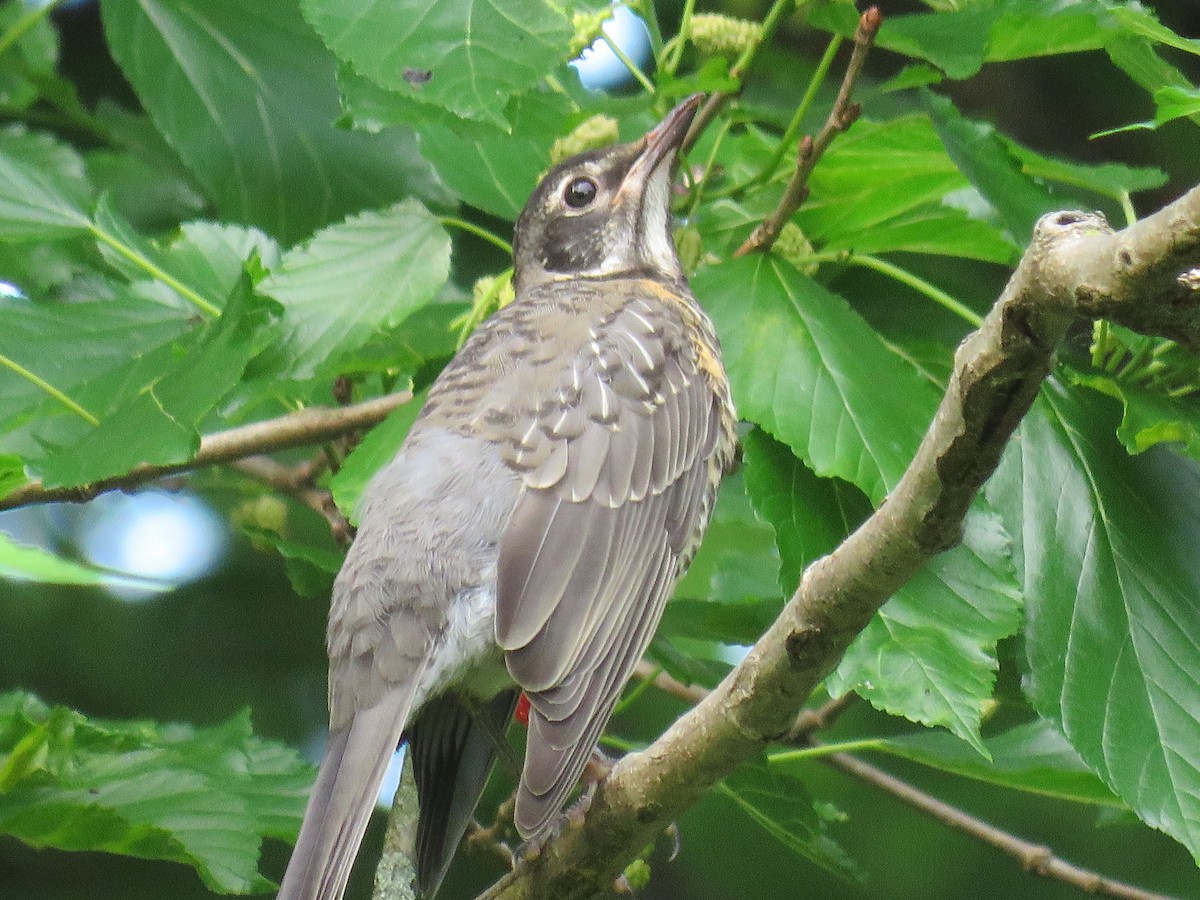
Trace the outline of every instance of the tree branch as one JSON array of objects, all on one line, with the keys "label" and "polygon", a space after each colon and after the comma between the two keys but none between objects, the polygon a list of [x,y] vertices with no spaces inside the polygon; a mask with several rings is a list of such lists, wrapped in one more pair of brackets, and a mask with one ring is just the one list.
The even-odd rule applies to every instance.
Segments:
[{"label": "tree branch", "polygon": [[952,828],[965,833],[1016,859],[1025,870],[1040,876],[1068,884],[1088,893],[1128,900],[1172,900],[1168,896],[1149,892],[1074,865],[1057,856],[1050,847],[1028,841],[981,820],[849,754],[836,753],[821,760],[883,791]]},{"label": "tree branch", "polygon": [[993,310],[958,349],[948,389],[911,465],[884,504],[831,554],[811,564],[779,618],[725,680],[645,751],[624,757],[598,789],[582,826],[565,830],[545,845],[540,855],[501,880],[486,896],[495,900],[528,900],[545,897],[579,900],[604,891],[641,848],[737,766],[788,734],[804,702],[881,605],[931,558],[959,543],[963,520],[975,494],[993,472],[1012,433],[1030,407],[1051,367],[1053,354],[1073,320],[1099,315],[1195,346],[1200,344],[1200,293],[1190,272],[1200,267],[1200,187],[1158,213],[1117,234],[1099,216],[1059,212],[1040,219],[1031,244]]},{"label": "tree branch", "polygon": [[855,84],[882,22],[882,16],[878,8],[873,6],[862,13],[855,35],[854,49],[836,99],[825,122],[815,139],[807,135],[799,143],[795,170],[775,210],[760,223],[733,255],[740,256],[769,250],[778,238],[784,226],[807,198],[809,193],[808,180],[817,163],[835,137],[849,128],[861,113],[861,107],[850,100]]},{"label": "tree branch", "polygon": [[115,490],[127,490],[164,477],[252,456],[314,444],[377,424],[396,408],[412,399],[411,392],[405,391],[339,408],[310,408],[274,419],[253,423],[203,437],[195,457],[187,462],[162,465],[139,465],[127,473],[87,484],[67,487],[46,487],[37,481],[23,486],[0,499],[0,511],[17,507],[56,502],[85,502],[104,492]]}]

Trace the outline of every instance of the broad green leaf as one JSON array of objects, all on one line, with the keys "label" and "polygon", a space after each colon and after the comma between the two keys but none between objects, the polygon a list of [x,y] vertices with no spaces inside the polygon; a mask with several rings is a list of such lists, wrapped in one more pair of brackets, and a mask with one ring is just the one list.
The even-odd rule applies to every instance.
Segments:
[{"label": "broad green leaf", "polygon": [[1040,216],[1072,201],[1051,194],[1047,189],[1024,174],[1019,164],[991,125],[969,120],[959,114],[949,99],[924,92],[925,103],[947,152],[962,172],[994,208],[1013,238],[1023,246],[1031,238],[1034,225]]},{"label": "broad green leaf", "polygon": [[962,545],[933,559],[896,593],[853,643],[826,685],[833,697],[854,690],[878,708],[927,725],[942,725],[984,754],[988,753],[979,735],[984,708],[992,694],[999,665],[995,650],[999,641],[1016,633],[1022,624],[1022,600],[1011,561],[1008,536],[996,515],[973,509],[964,522]]},{"label": "broad green leaf", "polygon": [[880,750],[941,770],[1014,789],[1083,803],[1116,807],[1125,807],[1084,763],[1055,725],[1044,719],[1038,719],[983,740],[989,754],[986,758],[961,741],[943,732],[932,731],[890,738],[881,742]]},{"label": "broad green leaf", "polygon": [[[995,516],[975,510],[967,518],[962,545],[935,558],[894,595],[851,646],[826,685],[834,697],[853,689],[879,708],[928,725],[943,725],[984,753],[979,733],[984,705],[991,696],[997,669],[996,644],[1021,627],[1020,600],[1008,551],[1008,538]],[[818,479],[782,445],[757,429],[744,438],[747,486],[759,510],[774,526],[782,560],[783,590],[788,594],[795,590],[803,567],[830,551],[871,512],[865,498],[852,487],[834,479]]]},{"label": "broad green leaf", "polygon": [[841,479],[816,477],[782,444],[757,427],[744,436],[742,441],[746,484],[751,501],[760,514],[772,527],[781,562],[779,576],[780,590],[789,597],[798,587],[804,567],[831,551],[871,513],[871,505],[861,491]]},{"label": "broad green leaf", "polygon": [[1150,121],[1136,123],[1099,132],[1096,137],[1109,135],[1132,130],[1154,130],[1169,122],[1186,117],[1195,118],[1200,115],[1200,89],[1170,85],[1154,90],[1154,99],[1156,110],[1155,118]]},{"label": "broad green leaf", "polygon": [[842,250],[864,254],[904,252],[956,257],[1012,265],[1019,254],[1016,246],[995,226],[972,218],[963,210],[938,204],[930,204],[913,208],[892,218],[865,227],[827,235],[823,250]]},{"label": "broad green leaf", "polygon": [[758,516],[747,494],[742,473],[738,471],[726,475],[720,486],[711,521],[696,556],[676,590],[676,597],[697,598],[731,604],[754,603],[765,599],[779,608],[781,596],[778,577],[780,560],[774,544],[771,527]]},{"label": "broad green leaf", "polygon": [[692,280],[693,288],[717,326],[738,412],[790,446],[819,476],[836,476],[856,485],[878,503],[901,477],[932,416],[939,398],[935,388],[882,342],[879,337],[844,301],[781,260],[756,254],[699,270]]},{"label": "broad green leaf", "polygon": [[531,94],[510,105],[511,135],[498,134],[481,137],[463,137],[445,125],[429,125],[418,128],[421,150],[434,164],[445,183],[468,204],[504,219],[515,219],[535,187],[539,178],[550,166],[550,150],[554,140],[566,131],[569,109],[564,99],[558,94]]},{"label": "broad green leaf", "polygon": [[354,69],[379,85],[422,103],[444,107],[462,118],[488,120],[504,128],[508,127],[502,111],[509,97],[536,84],[565,59],[573,27],[560,6],[541,0],[436,0],[429,2],[404,0],[302,0],[303,13],[331,49]]},{"label": "broad green leaf", "polygon": [[1108,17],[1108,4],[1091,0],[1069,3],[1047,3],[1042,0],[1006,0],[1001,6],[1001,12],[990,30],[986,61],[997,62],[1094,50],[1104,47],[1113,33],[1113,26]]},{"label": "broad green leaf", "polygon": [[1037,710],[1057,724],[1080,756],[1141,819],[1177,838],[1200,860],[1200,685],[1200,555],[1196,551],[1196,536],[1200,531],[1200,476],[1195,463],[1158,449],[1129,458],[1112,437],[1116,417],[1110,401],[1090,391],[1068,391],[1051,380],[1026,419],[989,488],[989,498],[1004,513],[1021,552],[1028,617],[1025,639],[1029,670],[1026,687]]},{"label": "broad green leaf", "polygon": [[205,201],[189,181],[172,170],[160,169],[126,151],[95,150],[86,155],[87,174],[99,193],[107,198],[123,219],[139,232],[158,234],[173,228],[181,221],[202,215]]},{"label": "broad green leaf", "polygon": [[180,304],[195,304],[194,297],[218,311],[241,277],[244,264],[256,254],[264,267],[271,268],[278,264],[281,250],[274,241],[258,229],[207,222],[187,222],[166,241],[154,241],[137,234],[104,196],[97,207],[95,218],[97,229],[106,237],[99,244],[102,255],[114,268],[132,281],[158,280],[169,289],[176,286],[184,293],[175,293]]},{"label": "broad green leaf", "polygon": [[1178,87],[1187,89],[1192,87],[1190,80],[1176,67],[1162,58],[1152,44],[1142,38],[1119,34],[1106,44],[1106,50],[1111,61],[1143,89],[1152,94],[1165,87]]},{"label": "broad green leaf", "polygon": [[933,13],[886,17],[877,37],[877,44],[886,49],[925,60],[936,66],[953,79],[964,79],[976,74],[982,65],[992,23],[1000,16],[997,9],[982,6],[953,12]]},{"label": "broad green leaf", "polygon": [[395,456],[424,403],[424,396],[420,395],[393,411],[378,425],[371,430],[345,460],[342,466],[330,481],[330,489],[336,503],[353,525],[358,523],[357,508],[363,491],[372,476]]},{"label": "broad green leaf", "polygon": [[968,185],[925,115],[911,115],[885,122],[859,120],[833,144],[814,171],[810,180],[812,194],[795,219],[815,242],[839,241],[848,245],[875,226],[913,210],[943,201],[946,195]]},{"label": "broad green leaf", "polygon": [[53,239],[71,236],[87,229],[89,224],[86,208],[90,201],[90,190],[83,173],[83,163],[73,150],[45,135],[28,133],[15,127],[0,131],[0,240]]},{"label": "broad green leaf", "polygon": [[44,458],[30,461],[48,485],[81,484],[126,472],[141,464],[173,464],[188,461],[200,444],[199,425],[212,408],[238,385],[247,362],[260,348],[258,333],[270,316],[269,302],[250,294],[249,281],[245,278],[218,320],[205,328],[191,348],[91,430],[61,447],[48,446]]},{"label": "broad green leaf", "polygon": [[[102,570],[63,558],[43,548],[21,544],[4,532],[0,530],[0,578],[64,585],[93,585],[117,583],[147,585],[144,580]],[[0,484],[0,497],[6,492]]]},{"label": "broad green leaf", "polygon": [[383,376],[385,390],[394,390],[394,385],[421,373],[431,380],[432,364],[445,363],[454,355],[459,346],[456,324],[470,309],[470,304],[463,302],[449,302],[440,299],[415,311],[397,327],[377,333],[369,342],[349,356],[340,367],[342,372],[348,374],[378,374]]},{"label": "broad green leaf", "polygon": [[1126,32],[1200,57],[1200,40],[1183,38],[1159,22],[1152,8],[1138,3],[1122,5],[1113,5],[1109,10],[1112,17]]},{"label": "broad green leaf", "polygon": [[861,883],[866,879],[857,864],[829,835],[829,827],[835,820],[827,807],[814,802],[802,781],[788,774],[783,768],[760,761],[741,766],[718,786],[718,792],[785,848],[830,872],[852,882]]},{"label": "broad green leaf", "polygon": [[49,707],[29,694],[11,693],[0,697],[0,831],[35,847],[96,851],[179,862],[192,866],[211,890],[223,893],[260,893],[271,889],[271,883],[256,870],[263,837],[291,840],[297,831],[312,778],[312,770],[292,749],[254,737],[246,713],[211,728],[138,722],[107,722],[89,719],[64,707]]},{"label": "broad green leaf", "polygon": [[[41,79],[53,77],[58,57],[58,44],[56,32],[48,17],[49,7],[39,10],[22,3],[8,3],[0,6],[0,33],[7,37],[13,28],[25,28],[18,39],[0,54],[0,95],[7,110],[18,111],[26,109],[40,98],[38,83]],[[35,21],[28,23],[31,16],[36,17]]]},{"label": "broad green leaf", "polygon": [[278,268],[259,285],[260,291],[283,304],[282,334],[273,359],[274,368],[284,377],[303,380],[336,366],[347,354],[363,346],[378,329],[393,327],[415,310],[432,300],[449,275],[450,239],[435,217],[417,202],[411,199],[386,210],[363,213],[321,231],[305,244],[286,252]]},{"label": "broad green leaf", "polygon": [[[860,120],[830,148],[810,178],[812,194],[794,218],[808,237],[823,249],[870,253],[897,251],[945,255],[1007,263],[1015,256],[1015,247],[995,225],[972,218],[961,209],[945,205],[946,199],[969,184],[948,156],[927,116],[910,115],[884,122]],[[773,183],[742,202],[756,204],[753,209],[738,206],[739,214],[731,216],[727,199],[705,209],[704,231],[737,229],[761,219],[776,204],[779,187]],[[760,209],[759,197],[767,197],[766,207]]]},{"label": "broad green leaf", "polygon": [[1106,375],[1069,372],[1069,376],[1073,382],[1090,388],[1118,400],[1123,406],[1123,415],[1116,433],[1129,454],[1141,453],[1156,445],[1166,443],[1176,445],[1175,449],[1200,462],[1200,397],[1194,394],[1184,397],[1175,397],[1149,386],[1130,382]]},{"label": "broad green leaf", "polygon": [[284,243],[300,239],[319,227],[367,207],[386,205],[414,192],[443,203],[445,197],[430,178],[428,167],[415,151],[412,136],[396,131],[377,136],[337,129],[332,124],[339,114],[334,62],[290,0],[258,0],[249,4],[236,0],[107,0],[101,5],[110,48],[152,119],[225,217],[259,227]]},{"label": "broad green leaf", "polygon": [[1001,136],[1010,153],[1019,161],[1022,172],[1031,177],[1087,190],[1118,200],[1123,193],[1134,193],[1161,187],[1169,180],[1167,174],[1160,169],[1149,167],[1131,167],[1115,163],[1107,163],[1092,165],[1047,157]]},{"label": "broad green leaf", "polygon": [[[71,303],[0,301],[0,356],[13,361],[32,374],[90,408],[90,404],[81,395],[83,386],[103,379],[107,374],[129,369],[132,362],[183,334],[190,326],[188,311],[125,295],[118,300]],[[13,427],[15,417],[33,407],[42,408],[44,416],[54,412],[68,414],[67,408],[50,399],[42,387],[0,364],[0,434]],[[101,409],[92,409],[92,414],[101,415]]]},{"label": "broad green leaf", "polygon": [[667,604],[660,628],[664,635],[673,639],[688,639],[750,646],[758,640],[779,614],[783,603],[778,597],[749,599],[742,602],[726,602],[678,597]]}]

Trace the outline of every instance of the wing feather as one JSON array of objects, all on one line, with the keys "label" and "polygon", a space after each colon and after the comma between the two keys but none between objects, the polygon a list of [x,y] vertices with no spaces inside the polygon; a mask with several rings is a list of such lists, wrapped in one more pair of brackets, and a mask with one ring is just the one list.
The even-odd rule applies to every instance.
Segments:
[{"label": "wing feather", "polygon": [[525,486],[499,547],[496,639],[505,650],[508,670],[530,698],[531,714],[524,771],[517,798],[516,825],[525,838],[544,832],[574,786],[635,664],[645,651],[679,575],[682,561],[704,526],[715,486],[713,434],[733,432],[699,364],[681,317],[638,301],[614,314],[566,366],[553,398],[539,407],[537,428],[504,436]]}]

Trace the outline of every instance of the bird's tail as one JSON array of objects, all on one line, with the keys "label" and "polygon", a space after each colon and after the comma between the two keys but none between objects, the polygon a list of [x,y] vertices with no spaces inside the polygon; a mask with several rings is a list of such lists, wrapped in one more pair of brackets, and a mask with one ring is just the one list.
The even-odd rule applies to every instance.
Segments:
[{"label": "bird's tail", "polygon": [[377,705],[358,711],[348,725],[331,732],[325,754],[304,818],[297,842],[278,895],[279,900],[342,900],[353,863],[364,834],[388,764],[401,736],[411,706],[412,692],[402,690],[389,692]]}]

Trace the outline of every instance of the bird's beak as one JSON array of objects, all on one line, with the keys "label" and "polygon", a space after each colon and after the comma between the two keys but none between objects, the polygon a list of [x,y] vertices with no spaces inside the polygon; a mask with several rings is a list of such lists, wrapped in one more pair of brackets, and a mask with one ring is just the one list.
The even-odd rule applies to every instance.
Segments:
[{"label": "bird's beak", "polygon": [[665,162],[673,164],[676,153],[681,147],[704,96],[703,94],[694,94],[675,107],[660,123],[639,141],[637,155],[617,192],[618,203],[628,198],[641,196],[650,177]]}]

